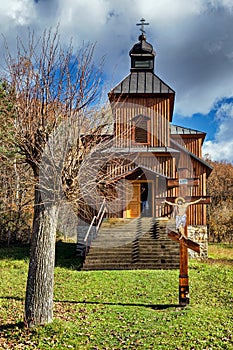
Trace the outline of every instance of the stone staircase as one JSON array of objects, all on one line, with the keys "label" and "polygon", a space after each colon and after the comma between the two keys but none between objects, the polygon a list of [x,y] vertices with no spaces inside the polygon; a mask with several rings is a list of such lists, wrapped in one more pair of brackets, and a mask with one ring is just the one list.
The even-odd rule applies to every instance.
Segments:
[{"label": "stone staircase", "polygon": [[84,262],[83,270],[113,270],[136,269],[174,269],[179,268],[179,244],[168,238],[166,230],[167,223],[167,219],[158,219],[143,217],[135,219],[108,219],[103,222],[99,231],[97,238],[93,241],[88,254]]}]

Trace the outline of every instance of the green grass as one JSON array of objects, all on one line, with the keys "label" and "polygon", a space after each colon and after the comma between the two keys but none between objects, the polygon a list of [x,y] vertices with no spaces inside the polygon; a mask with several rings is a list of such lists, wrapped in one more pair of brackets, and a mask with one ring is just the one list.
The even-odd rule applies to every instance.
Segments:
[{"label": "green grass", "polygon": [[232,244],[226,243],[221,243],[217,244],[209,244],[208,254],[210,259],[218,259],[224,260],[228,262],[232,262],[233,264],[233,242]]},{"label": "green grass", "polygon": [[211,246],[210,250],[214,257],[214,249],[225,249],[225,263],[222,256],[220,260],[210,264],[190,261],[189,277],[190,285],[190,305],[184,308],[178,306],[178,281],[179,271],[175,270],[112,271],[97,271],[87,272],[77,271],[78,264],[74,258],[75,247],[71,244],[58,243],[55,276],[54,311],[54,322],[46,326],[33,329],[27,329],[23,327],[23,311],[28,262],[28,248],[0,249],[0,275],[1,279],[0,302],[0,349],[103,349],[154,349],[201,349],[233,349],[232,325],[233,321],[232,305],[233,301],[233,265],[231,259],[233,251],[232,245],[222,248],[217,245]]}]

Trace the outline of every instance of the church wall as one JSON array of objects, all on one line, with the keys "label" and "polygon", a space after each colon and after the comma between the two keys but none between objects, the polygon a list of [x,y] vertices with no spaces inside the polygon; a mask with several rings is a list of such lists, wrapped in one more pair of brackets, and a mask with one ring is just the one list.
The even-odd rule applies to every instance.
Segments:
[{"label": "church wall", "polygon": [[153,147],[162,147],[170,145],[169,127],[170,113],[170,102],[169,98],[153,97],[130,97],[130,96],[121,101],[112,101],[111,105],[115,120],[115,138],[116,136],[115,145],[118,147],[130,147],[141,146],[135,143],[133,137],[133,133],[134,123],[133,118],[139,115],[141,115],[149,117],[148,126],[149,137],[150,141],[148,146]]},{"label": "church wall", "polygon": [[178,143],[183,147],[184,147],[189,151],[195,155],[200,158],[202,157],[202,144],[203,138],[202,140],[202,135],[194,134],[186,135],[180,134],[176,135],[172,134],[171,136],[171,140],[172,139]]}]

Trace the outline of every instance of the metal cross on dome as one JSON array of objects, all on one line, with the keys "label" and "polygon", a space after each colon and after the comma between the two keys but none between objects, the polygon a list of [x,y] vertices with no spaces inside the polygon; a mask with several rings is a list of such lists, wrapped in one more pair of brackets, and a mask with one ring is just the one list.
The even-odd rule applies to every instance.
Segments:
[{"label": "metal cross on dome", "polygon": [[144,25],[145,27],[145,25],[149,25],[149,23],[146,23],[144,18],[143,18],[139,21],[142,23],[138,23],[135,25],[140,26],[141,26],[140,30],[144,35],[145,33]]}]

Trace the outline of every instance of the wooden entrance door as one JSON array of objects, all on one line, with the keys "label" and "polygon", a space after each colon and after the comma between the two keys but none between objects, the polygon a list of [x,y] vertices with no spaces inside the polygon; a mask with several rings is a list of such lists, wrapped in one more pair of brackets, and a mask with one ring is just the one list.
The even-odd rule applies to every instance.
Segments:
[{"label": "wooden entrance door", "polygon": [[131,198],[127,198],[128,205],[127,206],[126,213],[126,217],[129,218],[136,218],[140,216],[141,207],[140,198],[140,183],[136,183],[132,182],[132,191],[130,197]]},{"label": "wooden entrance door", "polygon": [[[131,189],[130,193],[126,193],[127,203],[126,214],[126,218],[136,218],[141,216],[139,215],[150,217],[152,217],[154,212],[154,205],[153,201],[154,185],[152,181],[147,181],[144,180],[135,182],[133,180],[131,183]],[[142,213],[141,202],[142,186],[146,187],[147,189],[147,208]]]}]

